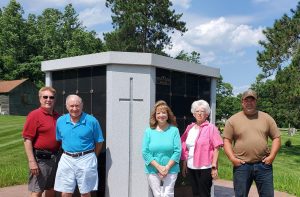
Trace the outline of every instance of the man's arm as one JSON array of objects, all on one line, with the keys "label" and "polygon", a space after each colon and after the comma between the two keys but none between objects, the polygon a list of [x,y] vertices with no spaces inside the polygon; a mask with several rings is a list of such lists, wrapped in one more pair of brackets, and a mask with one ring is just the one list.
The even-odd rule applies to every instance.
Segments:
[{"label": "man's arm", "polygon": [[100,153],[102,148],[103,142],[99,142],[95,144],[95,153],[97,157],[98,157]]},{"label": "man's arm", "polygon": [[230,140],[226,138],[224,138],[224,150],[227,156],[234,166],[238,166],[245,163],[244,161],[237,158],[235,156],[233,152],[232,145],[232,140]]},{"label": "man's arm", "polygon": [[39,169],[35,158],[33,152],[33,148],[32,141],[30,139],[26,139],[25,137],[24,141],[24,145],[26,154],[27,155],[29,168],[32,174],[34,175],[38,175],[39,173]]},{"label": "man's arm", "polygon": [[272,147],[271,150],[270,155],[263,159],[262,162],[264,162],[266,164],[271,165],[275,158],[281,146],[281,139],[282,138],[278,137],[274,139],[273,139],[272,143]]}]

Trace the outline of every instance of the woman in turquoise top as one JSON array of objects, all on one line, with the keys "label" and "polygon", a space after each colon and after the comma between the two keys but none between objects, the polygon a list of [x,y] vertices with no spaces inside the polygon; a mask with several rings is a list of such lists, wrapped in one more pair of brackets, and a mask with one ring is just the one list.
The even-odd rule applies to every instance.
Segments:
[{"label": "woman in turquoise top", "polygon": [[[154,197],[174,197],[174,187],[178,172],[180,171],[179,164],[181,153],[181,148],[180,135],[177,127],[176,119],[173,113],[165,101],[157,101],[151,113],[150,120],[150,127],[146,129],[144,134],[142,151],[143,157],[145,161],[145,172],[146,172],[149,185],[153,193]],[[161,188],[161,183],[163,187]]]}]

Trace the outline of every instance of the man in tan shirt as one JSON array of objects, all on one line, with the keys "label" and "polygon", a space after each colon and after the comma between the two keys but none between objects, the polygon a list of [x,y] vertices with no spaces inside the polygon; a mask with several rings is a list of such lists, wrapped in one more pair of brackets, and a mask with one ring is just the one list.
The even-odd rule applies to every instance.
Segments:
[{"label": "man in tan shirt", "polygon": [[[259,195],[265,197],[274,197],[273,175],[272,164],[281,145],[280,132],[273,118],[269,114],[256,110],[257,99],[257,95],[255,91],[249,89],[242,94],[242,105],[243,111],[237,113],[228,119],[225,125],[224,134],[224,149],[226,154],[232,163],[233,165],[233,177],[235,196],[238,197],[243,197],[248,196],[249,190],[253,181],[256,183]],[[268,146],[268,138],[272,139],[272,145],[271,150]]]}]

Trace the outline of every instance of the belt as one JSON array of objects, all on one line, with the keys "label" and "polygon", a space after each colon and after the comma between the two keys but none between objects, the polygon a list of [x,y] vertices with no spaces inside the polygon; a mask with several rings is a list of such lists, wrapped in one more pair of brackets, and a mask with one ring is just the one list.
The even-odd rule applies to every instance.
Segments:
[{"label": "belt", "polygon": [[65,154],[72,157],[79,157],[90,153],[94,152],[94,149],[91,149],[91,150],[80,152],[75,153],[71,153],[64,151],[62,152]]}]

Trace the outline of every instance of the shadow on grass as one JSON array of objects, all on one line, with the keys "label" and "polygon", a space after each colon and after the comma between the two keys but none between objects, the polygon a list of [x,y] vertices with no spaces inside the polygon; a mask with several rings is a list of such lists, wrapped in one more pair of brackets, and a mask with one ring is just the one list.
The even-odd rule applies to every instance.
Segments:
[{"label": "shadow on grass", "polygon": [[280,153],[280,154],[290,156],[295,156],[294,159],[295,161],[300,162],[300,157],[299,159],[300,151],[300,145],[292,145],[291,147],[281,146]]}]

